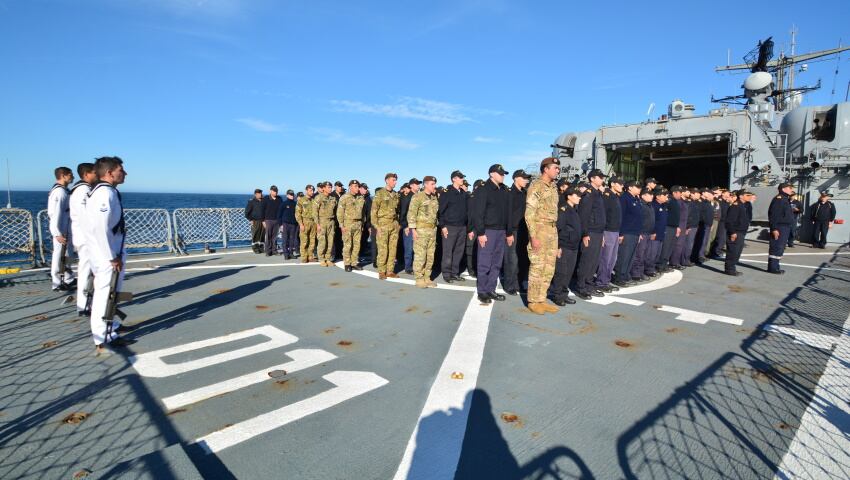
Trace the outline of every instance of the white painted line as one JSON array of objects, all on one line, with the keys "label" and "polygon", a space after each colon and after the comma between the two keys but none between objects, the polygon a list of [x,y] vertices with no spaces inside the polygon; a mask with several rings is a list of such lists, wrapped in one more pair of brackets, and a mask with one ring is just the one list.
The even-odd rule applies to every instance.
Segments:
[{"label": "white painted line", "polygon": [[294,360],[289,362],[273,366],[247,374],[161,399],[163,403],[168,410],[181,407],[223,394],[229,393],[242,388],[269,380],[268,371],[283,370],[290,374],[337,358],[334,354],[320,349],[298,349],[285,353]]},{"label": "white painted line", "polygon": [[314,396],[211,433],[193,441],[209,454],[217,452],[293,422],[312,414],[336,405],[352,398],[363,394],[387,384],[387,380],[371,372],[345,371],[336,371],[321,377],[335,385],[331,389]]},{"label": "white painted line", "polygon": [[847,436],[850,426],[850,408],[847,401],[850,396],[850,385],[848,379],[847,366],[850,362],[850,316],[847,317],[841,335],[837,338],[836,347],[828,361],[815,389],[811,402],[801,418],[793,440],[789,446],[776,473],[776,479],[802,479],[847,478],[848,468],[850,464],[850,441]]},{"label": "white painted line", "polygon": [[[471,406],[471,395],[476,386],[485,346],[493,304],[482,305],[474,295],[466,310],[447,354],[440,368],[407,446],[394,478],[398,480],[405,479],[453,479],[458,464]],[[419,439],[419,426],[433,414],[443,417],[439,422],[439,430]],[[452,379],[454,372],[462,373],[463,379]]]},{"label": "white painted line", "polygon": [[794,338],[794,343],[803,344],[822,349],[831,350],[837,344],[839,337],[815,333],[791,328],[785,326],[769,325],[763,329],[767,331],[780,333]]},{"label": "white painted line", "polygon": [[[458,285],[438,283],[436,289],[472,292],[477,292],[477,288],[473,286]],[[415,286],[415,280],[404,278],[387,278],[385,281],[389,282]],[[354,273],[376,279],[379,279],[379,273],[369,270],[356,270],[351,273]],[[344,268],[344,264],[338,261],[335,265],[340,268]],[[497,293],[505,293],[503,289],[497,288]]]},{"label": "white painted line", "polygon": [[[141,376],[161,378],[187,372],[193,370],[210,366],[280,347],[297,342],[298,338],[272,326],[264,326],[226,335],[135,355],[129,357],[129,361]],[[161,359],[164,357],[252,337],[258,335],[267,336],[269,340],[259,344],[176,364],[167,364]]]},{"label": "white painted line", "polygon": [[642,306],[645,302],[637,300],[626,298],[621,298],[614,295],[607,294],[603,297],[595,297],[585,302],[601,305],[609,305],[615,303],[621,303],[633,306]]},{"label": "white painted line", "polygon": [[127,260],[126,263],[131,263],[155,261],[175,261],[195,258],[215,256],[243,254],[250,253],[254,255],[252,251],[244,250],[237,251],[220,252],[205,254],[204,253],[175,256],[148,258],[142,258]]},{"label": "white painted line", "polygon": [[[828,267],[812,266],[806,265],[792,264],[781,262],[781,267],[794,267],[810,269],[819,270],[833,271],[846,272],[850,273],[850,270],[846,269],[832,268]],[[741,262],[767,264],[767,261],[762,261],[746,259],[740,259]]]},{"label": "white painted line", "polygon": [[[822,256],[845,255],[850,255],[850,252],[801,252],[797,253],[793,252],[790,253],[786,251],[782,256]],[[753,253],[749,254],[741,254],[741,257],[762,256],[768,256],[768,253]]]},{"label": "white painted line", "polygon": [[743,324],[743,320],[714,314],[701,312],[664,305],[657,309],[661,311],[678,314],[677,315],[676,319],[699,324],[705,324],[711,320],[739,326]]},{"label": "white painted line", "polygon": [[652,281],[631,287],[622,288],[617,291],[615,295],[627,295],[647,292],[666,288],[674,285],[680,282],[683,278],[682,272],[678,270],[674,270],[664,274]]},{"label": "white painted line", "polygon": [[173,267],[163,266],[141,267],[129,268],[124,271],[131,272],[135,271],[166,270],[200,270],[223,269],[236,268],[259,267],[300,267],[317,266],[320,264],[314,263],[309,263],[305,264],[299,263],[288,263],[270,264],[264,263],[262,264],[234,264],[212,265],[197,265]]}]

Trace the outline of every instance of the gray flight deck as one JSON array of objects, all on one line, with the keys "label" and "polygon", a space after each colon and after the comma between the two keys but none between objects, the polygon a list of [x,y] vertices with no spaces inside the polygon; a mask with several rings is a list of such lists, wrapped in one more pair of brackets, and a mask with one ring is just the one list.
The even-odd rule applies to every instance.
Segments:
[{"label": "gray flight deck", "polygon": [[[641,286],[644,291],[565,307],[556,315],[529,314],[518,296],[486,308],[472,301],[474,280],[465,282],[466,289],[418,289],[406,282],[383,282],[366,275],[235,251],[180,257],[133,257],[125,286],[136,298],[123,308],[135,330],[125,335],[138,343],[115,353],[96,356],[87,321],[76,316],[73,305],[63,306],[43,270],[0,276],[0,478],[203,478],[386,479],[396,476],[418,424],[408,465],[411,478],[422,478],[429,464],[453,457],[430,458],[431,453],[457,443],[456,478],[642,478],[773,478],[777,472],[795,478],[850,478],[850,418],[847,413],[849,358],[839,358],[850,309],[850,252],[845,247],[814,251],[803,244],[786,252],[784,277],[765,274],[766,243],[749,240],[739,278],[725,276],[716,260]],[[460,407],[423,414],[423,409],[440,396],[438,373],[447,356],[470,354],[455,336],[469,318],[489,320],[478,377]],[[162,400],[294,360],[299,348],[325,359],[171,410]],[[268,336],[259,334],[163,356],[163,373],[148,374],[137,362],[144,354],[268,326],[298,339],[276,348],[261,349]],[[843,406],[813,393],[829,363],[839,360]],[[354,384],[375,378],[377,383],[343,398],[332,380],[348,375]],[[811,409],[842,435],[811,431],[803,413]],[[215,431],[246,435],[217,450],[202,440]],[[803,423],[809,434],[802,457],[792,444]],[[782,470],[789,448],[806,468]],[[449,425],[469,415],[460,437]],[[829,462],[806,463],[803,458],[829,456]],[[186,365],[186,372],[165,372],[174,365]]]}]

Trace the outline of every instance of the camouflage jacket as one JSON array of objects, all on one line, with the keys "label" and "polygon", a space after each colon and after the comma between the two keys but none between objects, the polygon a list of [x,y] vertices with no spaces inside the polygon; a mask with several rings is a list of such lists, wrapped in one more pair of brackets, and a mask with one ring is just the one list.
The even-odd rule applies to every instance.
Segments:
[{"label": "camouflage jacket", "polygon": [[537,237],[537,230],[542,226],[549,225],[554,226],[558,215],[558,191],[555,182],[547,183],[539,179],[535,179],[528,188],[526,199],[525,219],[528,229],[530,238]]},{"label": "camouflage jacket", "polygon": [[332,221],[335,216],[335,211],[337,200],[334,196],[319,194],[313,201],[313,218],[316,223],[322,223],[322,221]]},{"label": "camouflage jacket", "polygon": [[363,223],[363,213],[365,201],[364,197],[360,195],[354,195],[350,193],[346,193],[340,198],[336,214],[337,221],[342,226],[351,226]]},{"label": "camouflage jacket", "polygon": [[399,209],[399,194],[394,191],[389,191],[385,188],[381,188],[376,194],[372,201],[371,214],[371,224],[380,226],[389,224],[398,221]]},{"label": "camouflage jacket", "polygon": [[295,214],[296,222],[300,225],[310,225],[316,222],[313,215],[313,205],[312,207],[313,198],[309,198],[305,195],[297,200]]},{"label": "camouflage jacket", "polygon": [[437,215],[439,206],[437,194],[429,195],[421,190],[412,197],[410,204],[407,217],[407,223],[409,228],[432,228],[436,226],[437,222]]}]

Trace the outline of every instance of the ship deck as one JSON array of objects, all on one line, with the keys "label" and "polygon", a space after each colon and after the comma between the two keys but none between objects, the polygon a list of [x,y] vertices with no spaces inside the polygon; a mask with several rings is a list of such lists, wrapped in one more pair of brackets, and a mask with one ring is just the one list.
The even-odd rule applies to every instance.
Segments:
[{"label": "ship deck", "polygon": [[750,240],[738,278],[721,275],[722,267],[716,260],[602,298],[562,308],[558,314],[539,316],[529,313],[518,296],[484,307],[475,299],[474,280],[422,290],[409,278],[382,282],[368,269],[354,273],[239,251],[183,256],[143,256],[130,259],[125,287],[136,298],[124,307],[136,344],[111,354],[96,355],[87,323],[51,289],[44,270],[29,270],[0,279],[0,477],[5,478],[256,478],[377,479],[394,478],[772,478],[777,472],[790,478],[850,478],[850,408],[848,320],[850,312],[850,253],[847,249],[813,250],[803,245],[786,251],[784,277],[765,274],[767,244]]}]

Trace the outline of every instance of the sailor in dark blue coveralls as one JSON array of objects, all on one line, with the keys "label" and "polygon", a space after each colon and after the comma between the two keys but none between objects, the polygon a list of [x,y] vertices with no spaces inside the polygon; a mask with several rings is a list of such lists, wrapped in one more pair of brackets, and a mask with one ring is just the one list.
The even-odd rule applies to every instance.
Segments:
[{"label": "sailor in dark blue coveralls", "polygon": [[741,272],[736,272],[736,266],[742,252],[744,245],[744,239],[749,227],[751,219],[751,210],[747,204],[752,198],[754,194],[744,189],[737,191],[737,200],[733,200],[728,209],[725,223],[727,236],[726,241],[727,255],[726,253],[724,273],[728,275],[736,276],[740,276]]},{"label": "sailor in dark blue coveralls", "polygon": [[643,215],[640,196],[640,184],[635,181],[627,182],[627,192],[620,197],[621,214],[620,235],[619,239],[620,243],[614,272],[615,276],[614,284],[620,287],[630,286],[630,272],[639,240],[643,222]]},{"label": "sailor in dark blue coveralls", "polygon": [[581,221],[577,208],[581,200],[581,195],[577,187],[568,187],[562,197],[558,207],[558,215],[556,223],[558,234],[558,251],[554,276],[549,291],[554,304],[561,306],[577,303],[574,299],[568,297],[568,288],[574,272],[582,237],[582,228]]},{"label": "sailor in dark blue coveralls", "polygon": [[791,204],[791,197],[793,189],[791,184],[782,182],[779,186],[779,194],[775,196],[772,200],[768,210],[768,220],[770,228],[770,237],[767,273],[779,274],[783,274],[785,271],[780,269],[780,261],[786,248],[792,225],[796,221]]}]

